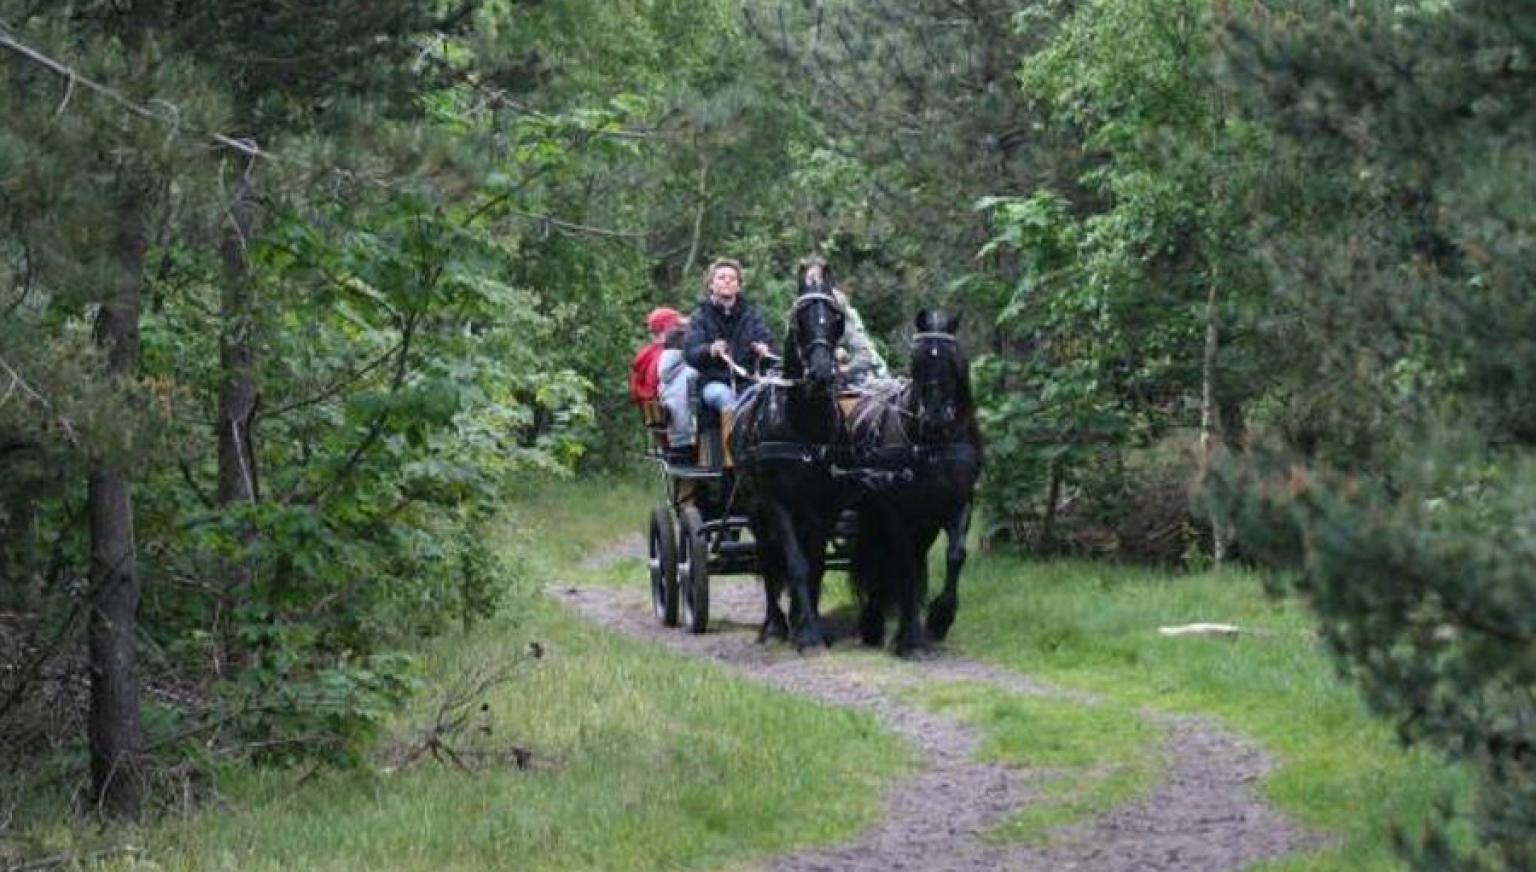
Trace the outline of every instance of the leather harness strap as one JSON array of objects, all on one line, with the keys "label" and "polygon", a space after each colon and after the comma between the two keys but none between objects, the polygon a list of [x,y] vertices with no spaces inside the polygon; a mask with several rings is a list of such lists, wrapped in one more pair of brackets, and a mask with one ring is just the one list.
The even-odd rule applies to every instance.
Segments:
[{"label": "leather harness strap", "polygon": [[928,464],[949,463],[980,465],[980,454],[976,446],[970,443],[945,443],[934,445],[895,446],[875,448],[857,448],[845,445],[804,443],[783,441],[768,441],[756,444],[742,457],[738,457],[738,463],[778,463],[835,464],[845,467],[883,469],[899,469]]}]

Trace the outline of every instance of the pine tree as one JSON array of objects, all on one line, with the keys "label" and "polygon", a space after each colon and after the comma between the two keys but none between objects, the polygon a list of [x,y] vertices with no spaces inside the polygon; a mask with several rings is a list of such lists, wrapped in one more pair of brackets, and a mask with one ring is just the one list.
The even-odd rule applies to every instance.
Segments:
[{"label": "pine tree", "polygon": [[1536,470],[1531,451],[1536,432],[1536,301],[1530,284],[1536,268],[1536,107],[1529,98],[1536,54],[1536,12],[1530,5],[1464,0],[1450,3],[1267,4],[1233,32],[1233,81],[1253,85],[1254,110],[1276,130],[1277,163],[1293,169],[1270,193],[1263,232],[1274,293],[1299,314],[1313,339],[1298,347],[1292,371],[1315,384],[1313,406],[1277,417],[1282,442],[1267,456],[1232,471],[1220,489],[1242,515],[1242,540],[1274,563],[1292,568],[1279,581],[1310,599],[1343,671],[1361,682],[1370,703],[1395,722],[1406,741],[1430,743],[1476,771],[1478,792],[1467,814],[1476,836],[1471,845],[1449,837],[1449,820],[1403,839],[1411,857],[1426,869],[1536,866],[1536,585],[1529,571],[1536,553]]}]

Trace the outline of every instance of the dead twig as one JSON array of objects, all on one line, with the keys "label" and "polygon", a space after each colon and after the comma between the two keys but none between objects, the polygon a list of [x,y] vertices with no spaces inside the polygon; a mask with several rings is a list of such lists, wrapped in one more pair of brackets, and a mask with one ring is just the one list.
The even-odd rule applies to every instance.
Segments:
[{"label": "dead twig", "polygon": [[409,744],[396,747],[389,756],[398,760],[397,767],[402,768],[428,756],[442,764],[451,766],[466,774],[474,774],[487,763],[510,763],[519,769],[528,769],[532,760],[532,751],[515,745],[503,750],[478,748],[471,744],[473,734],[489,735],[493,732],[490,704],[483,699],[490,691],[510,682],[518,669],[529,660],[543,657],[544,649],[538,642],[530,642],[526,655],[511,662],[478,667],[444,689],[439,697],[431,720]]}]

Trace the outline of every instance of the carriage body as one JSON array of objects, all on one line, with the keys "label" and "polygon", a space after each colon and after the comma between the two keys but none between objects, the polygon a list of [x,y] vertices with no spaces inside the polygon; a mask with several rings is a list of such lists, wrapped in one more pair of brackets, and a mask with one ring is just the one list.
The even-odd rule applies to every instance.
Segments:
[{"label": "carriage body", "polygon": [[[761,574],[762,566],[739,489],[740,480],[729,451],[731,422],[730,412],[722,414],[720,427],[708,428],[699,433],[699,460],[695,465],[670,461],[665,450],[665,409],[648,414],[642,407],[642,417],[649,432],[646,458],[656,468],[661,494],[650,515],[647,533],[652,602],[657,617],[665,626],[681,625],[691,633],[703,633],[708,627],[709,582],[712,577]],[[826,546],[825,569],[846,571],[850,565],[856,531],[856,516],[847,511]]]}]

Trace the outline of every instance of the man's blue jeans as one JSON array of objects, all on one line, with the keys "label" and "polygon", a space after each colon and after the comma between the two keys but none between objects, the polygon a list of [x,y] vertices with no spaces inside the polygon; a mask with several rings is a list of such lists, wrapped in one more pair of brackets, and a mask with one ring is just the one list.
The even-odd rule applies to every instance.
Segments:
[{"label": "man's blue jeans", "polygon": [[710,382],[703,385],[701,389],[701,401],[704,406],[719,412],[734,405],[736,398],[736,393],[729,384],[722,382]]}]

